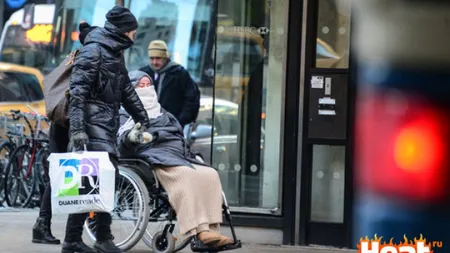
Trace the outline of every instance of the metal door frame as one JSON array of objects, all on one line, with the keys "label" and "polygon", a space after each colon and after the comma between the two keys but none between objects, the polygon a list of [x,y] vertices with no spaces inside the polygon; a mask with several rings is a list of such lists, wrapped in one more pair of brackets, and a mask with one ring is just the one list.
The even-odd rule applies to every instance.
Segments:
[{"label": "metal door frame", "polygon": [[[302,71],[303,75],[301,85],[303,91],[302,96],[303,100],[300,105],[302,115],[301,120],[302,124],[299,127],[300,136],[306,136],[298,139],[299,151],[299,162],[298,167],[301,173],[297,184],[299,187],[297,200],[298,204],[296,221],[297,225],[296,234],[297,244],[305,245],[312,244],[318,244],[354,248],[351,244],[353,196],[353,155],[353,129],[355,89],[353,83],[354,75],[352,54],[350,54],[349,65],[348,69],[320,69],[315,67],[316,55],[316,44],[319,6],[319,2],[315,0],[304,0],[304,5],[306,12],[304,28],[304,37],[305,44],[302,51],[304,60],[302,66]],[[321,145],[319,144],[342,146],[346,147],[345,156],[345,179],[343,223],[339,224],[311,221],[311,201],[313,145]],[[347,124],[346,129],[347,132],[345,140],[314,139],[308,137],[309,107],[309,87],[312,74],[348,74]],[[324,236],[326,233],[331,231],[332,236]]]}]

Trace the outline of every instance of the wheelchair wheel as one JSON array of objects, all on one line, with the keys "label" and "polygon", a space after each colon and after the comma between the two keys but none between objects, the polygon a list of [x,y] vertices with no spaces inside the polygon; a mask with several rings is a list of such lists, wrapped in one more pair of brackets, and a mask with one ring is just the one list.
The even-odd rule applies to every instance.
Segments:
[{"label": "wheelchair wheel", "polygon": [[[158,234],[162,232],[166,224],[168,224],[168,220],[164,222],[149,222],[148,225],[147,229],[144,234],[142,238],[142,240],[148,247],[153,249],[153,246],[155,238]],[[172,221],[175,226],[173,232],[171,235],[174,240],[174,248],[173,252],[177,252],[185,248],[191,242],[192,238],[192,236],[188,237],[183,237],[179,234],[179,230],[178,225],[176,221]]]},{"label": "wheelchair wheel", "polygon": [[166,233],[164,237],[163,232],[164,231],[161,231],[156,233],[153,237],[152,243],[152,247],[153,252],[158,253],[170,253],[175,252],[175,240],[172,234],[169,232]]},{"label": "wheelchair wheel", "polygon": [[[166,225],[170,223],[169,218],[169,212],[167,211],[161,214],[155,214],[154,216],[150,216],[155,211],[156,205],[157,200],[153,200],[151,205],[149,205],[150,211],[148,226],[144,234],[143,235],[142,240],[149,248],[153,248],[154,237],[165,228]],[[176,220],[171,221],[174,226],[173,231],[171,234],[174,240],[175,246],[173,252],[177,252],[185,248],[192,240],[192,236],[184,237],[179,234],[179,229],[178,224]],[[156,175],[154,173],[154,177],[156,181],[156,185],[160,185],[158,184]]]},{"label": "wheelchair wheel", "polygon": [[[148,220],[150,209],[148,204],[150,199],[147,188],[141,177],[128,167],[119,166],[119,172],[120,176],[117,180],[116,191],[116,206],[111,213],[112,220],[111,229],[116,246],[125,251],[129,250],[137,244],[145,232],[148,224]],[[95,214],[94,217],[89,217],[85,222],[84,226],[90,239],[95,242]]]}]

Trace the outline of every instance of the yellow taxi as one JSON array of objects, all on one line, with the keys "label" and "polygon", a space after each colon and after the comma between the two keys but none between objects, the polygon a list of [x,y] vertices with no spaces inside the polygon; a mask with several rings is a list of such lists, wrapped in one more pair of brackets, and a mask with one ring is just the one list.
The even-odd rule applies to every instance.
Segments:
[{"label": "yellow taxi", "polygon": [[8,63],[0,62],[0,112],[8,112],[12,109],[24,112],[29,112],[33,111],[40,114],[45,115],[45,104],[43,90],[43,74],[37,69]]},{"label": "yellow taxi", "polygon": [[[0,62],[0,115],[5,114],[9,114],[10,110],[19,110],[22,112],[34,112],[45,116],[45,103],[43,89],[43,75],[38,69],[9,63]],[[47,130],[49,126],[43,120],[41,123],[41,130]],[[32,126],[35,127],[35,122],[31,121]],[[1,128],[5,128],[2,125]]]}]

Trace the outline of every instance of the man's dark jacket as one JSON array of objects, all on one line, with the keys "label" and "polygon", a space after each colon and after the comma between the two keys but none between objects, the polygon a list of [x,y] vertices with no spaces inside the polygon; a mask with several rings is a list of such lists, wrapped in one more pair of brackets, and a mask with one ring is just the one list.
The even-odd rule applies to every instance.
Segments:
[{"label": "man's dark jacket", "polygon": [[88,34],[82,47],[76,58],[71,76],[70,86],[69,115],[70,125],[69,129],[71,135],[84,131],[89,137],[88,151],[104,151],[117,155],[116,135],[120,126],[119,117],[119,110],[122,104],[124,108],[133,118],[135,122],[140,122],[145,126],[149,126],[149,120],[146,112],[136,92],[129,79],[123,56],[123,51],[132,45],[133,41],[111,23],[106,22],[104,27],[97,28]]},{"label": "man's dark jacket", "polygon": [[[186,69],[180,65],[176,64],[173,62],[168,62],[167,64],[163,69],[164,72],[158,73],[158,79],[154,80],[155,91],[158,91],[158,100],[161,106],[167,111],[174,115],[179,122],[183,127],[187,124],[195,121],[199,112],[200,104],[200,94],[198,86],[192,79]],[[145,72],[154,79],[155,75],[155,71],[149,65],[139,69],[144,72]]]}]

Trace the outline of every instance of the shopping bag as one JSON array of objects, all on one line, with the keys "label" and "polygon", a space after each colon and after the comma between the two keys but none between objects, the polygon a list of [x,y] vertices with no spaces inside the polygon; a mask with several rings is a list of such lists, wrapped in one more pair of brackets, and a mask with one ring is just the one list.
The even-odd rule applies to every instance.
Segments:
[{"label": "shopping bag", "polygon": [[95,212],[110,212],[114,209],[115,183],[115,167],[111,162],[107,152],[93,152],[86,151],[82,152],[62,153],[53,153],[48,157],[49,165],[49,172],[51,187],[51,202],[53,214],[65,214]]}]

